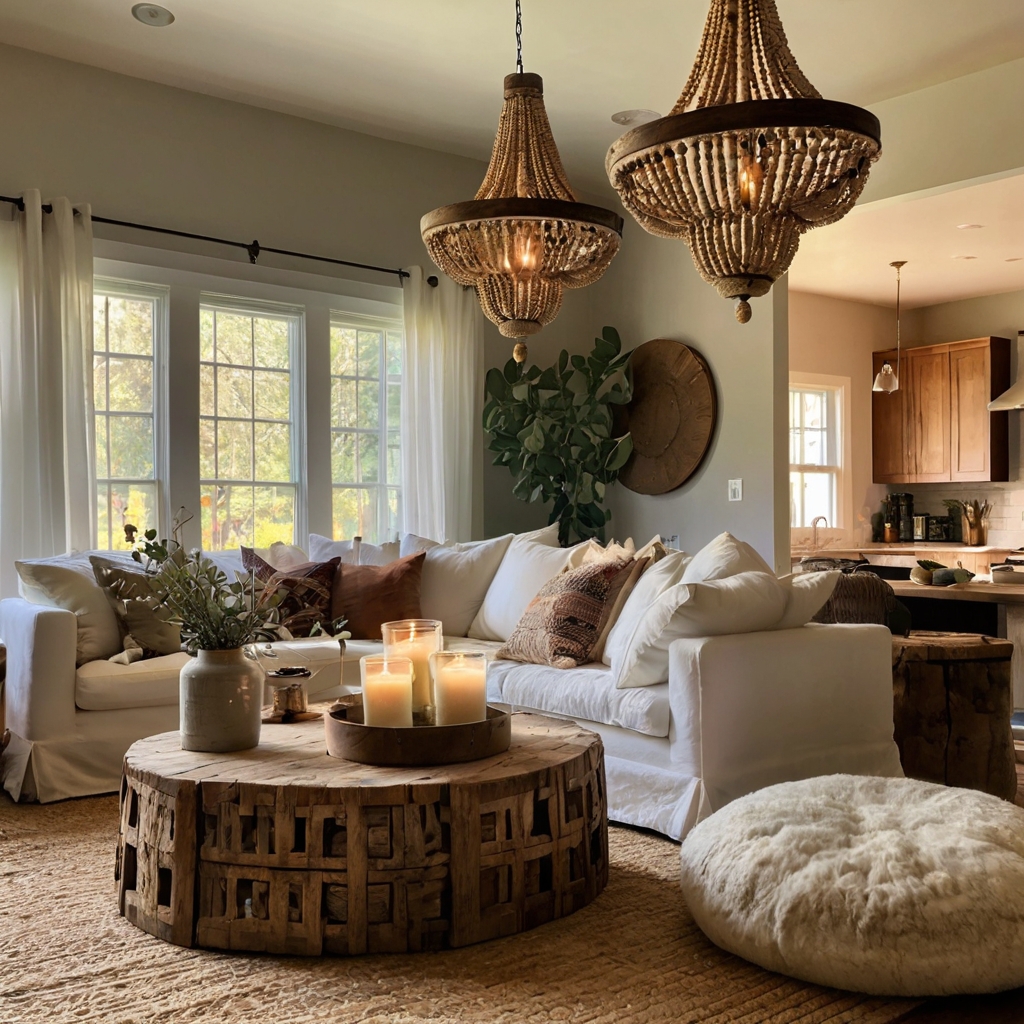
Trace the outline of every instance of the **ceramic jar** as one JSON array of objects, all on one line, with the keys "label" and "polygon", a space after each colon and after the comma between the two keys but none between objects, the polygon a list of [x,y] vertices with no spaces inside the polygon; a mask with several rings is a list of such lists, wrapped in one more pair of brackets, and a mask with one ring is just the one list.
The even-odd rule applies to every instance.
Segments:
[{"label": "ceramic jar", "polygon": [[180,671],[179,698],[180,722],[180,741],[182,749],[209,752],[224,752],[252,748],[259,744],[265,675],[258,662],[246,658],[243,648],[233,650],[199,651]]}]

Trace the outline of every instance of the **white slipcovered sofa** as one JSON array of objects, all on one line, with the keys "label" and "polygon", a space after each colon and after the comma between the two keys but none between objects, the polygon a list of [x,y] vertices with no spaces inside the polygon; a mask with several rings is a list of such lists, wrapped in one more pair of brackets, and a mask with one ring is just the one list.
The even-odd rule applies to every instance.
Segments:
[{"label": "white slipcovered sofa", "polygon": [[[890,632],[879,625],[809,625],[796,628],[679,639],[669,645],[667,682],[619,689],[612,667],[600,663],[569,669],[499,660],[489,663],[488,698],[524,710],[572,719],[602,735],[605,747],[609,813],[614,820],[650,828],[679,840],[700,819],[735,798],[773,783],[832,773],[890,776],[902,775],[893,735]],[[76,667],[76,618],[70,611],[12,599],[0,602],[0,635],[8,647],[7,724],[13,737],[2,762],[3,786],[15,798],[45,801],[117,790],[123,753],[136,738],[178,728],[178,671],[186,656],[177,654],[124,666],[95,661]],[[359,689],[359,656],[381,650],[379,642],[352,640],[342,666],[334,641],[299,641],[275,646],[290,663],[307,663],[314,672],[309,687],[311,700],[326,699]],[[447,647],[496,651],[499,641],[449,635]]]}]

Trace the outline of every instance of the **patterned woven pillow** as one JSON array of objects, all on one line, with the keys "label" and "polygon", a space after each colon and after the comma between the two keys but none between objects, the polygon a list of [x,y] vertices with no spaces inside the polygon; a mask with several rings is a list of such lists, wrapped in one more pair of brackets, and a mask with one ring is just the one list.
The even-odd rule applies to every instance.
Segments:
[{"label": "patterned woven pillow", "polygon": [[589,564],[565,570],[550,580],[530,603],[510,637],[495,656],[501,659],[548,665],[559,668],[573,668],[593,660],[595,648],[623,588],[637,577],[637,564],[630,558]]},{"label": "patterned woven pillow", "polygon": [[340,560],[337,556],[326,562],[310,562],[277,570],[251,549],[242,547],[242,563],[246,572],[254,572],[257,579],[263,582],[268,589],[285,591],[279,609],[279,623],[295,637],[308,637],[315,623],[328,630],[331,620],[331,593]]}]

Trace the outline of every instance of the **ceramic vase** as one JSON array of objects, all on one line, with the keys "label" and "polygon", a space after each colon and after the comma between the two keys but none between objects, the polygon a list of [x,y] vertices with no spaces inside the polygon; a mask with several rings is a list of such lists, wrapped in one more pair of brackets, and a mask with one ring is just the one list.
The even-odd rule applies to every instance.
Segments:
[{"label": "ceramic vase", "polygon": [[258,662],[245,657],[243,649],[209,651],[200,650],[180,671],[179,697],[180,721],[180,741],[182,749],[209,752],[224,752],[252,748],[259,744],[265,675]]}]

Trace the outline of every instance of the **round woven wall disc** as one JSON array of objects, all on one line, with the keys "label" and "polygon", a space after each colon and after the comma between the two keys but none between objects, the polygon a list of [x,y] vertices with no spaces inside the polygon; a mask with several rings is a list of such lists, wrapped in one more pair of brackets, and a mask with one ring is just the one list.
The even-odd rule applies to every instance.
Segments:
[{"label": "round woven wall disc", "polygon": [[680,342],[658,338],[640,346],[632,352],[633,398],[616,419],[616,429],[631,431],[634,451],[617,478],[630,490],[643,494],[662,494],[678,488],[694,474],[709,449],[717,418],[717,402],[714,384],[708,364],[695,350]]}]

